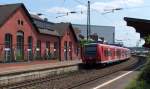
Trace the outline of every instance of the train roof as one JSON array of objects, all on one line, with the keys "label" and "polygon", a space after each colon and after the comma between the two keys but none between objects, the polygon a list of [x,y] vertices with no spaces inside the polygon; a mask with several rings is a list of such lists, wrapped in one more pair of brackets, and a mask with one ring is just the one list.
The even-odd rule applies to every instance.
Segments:
[{"label": "train roof", "polygon": [[98,45],[96,44],[103,46],[115,47],[123,49],[129,49],[125,47],[122,47],[114,45],[107,44],[97,43],[90,43],[88,44],[84,44],[87,45]]}]

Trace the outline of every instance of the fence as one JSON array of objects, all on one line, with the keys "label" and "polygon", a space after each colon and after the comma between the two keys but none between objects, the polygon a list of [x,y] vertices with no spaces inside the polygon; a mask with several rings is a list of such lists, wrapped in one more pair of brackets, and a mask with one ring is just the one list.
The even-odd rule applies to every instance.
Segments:
[{"label": "fence", "polygon": [[0,45],[0,62],[8,63],[10,62],[25,61],[40,60],[46,60],[57,59],[59,58],[59,54],[58,49],[51,48],[47,49],[49,48],[38,48],[36,47],[28,48],[28,46],[25,46],[25,45],[21,47],[16,47],[18,46],[14,45],[10,47],[5,47],[5,45]]}]

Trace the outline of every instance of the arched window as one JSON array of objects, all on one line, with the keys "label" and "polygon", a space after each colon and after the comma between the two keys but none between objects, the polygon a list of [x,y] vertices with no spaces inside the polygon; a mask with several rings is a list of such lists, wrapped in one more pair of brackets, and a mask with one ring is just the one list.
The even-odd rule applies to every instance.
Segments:
[{"label": "arched window", "polygon": [[4,48],[5,52],[5,60],[3,61],[7,62],[11,62],[13,60],[12,51],[12,35],[10,34],[5,34],[5,50]]},{"label": "arched window", "polygon": [[28,39],[28,48],[31,49],[32,49],[33,41],[32,36],[29,36]]},{"label": "arched window", "polygon": [[29,36],[28,39],[28,60],[32,60],[33,58],[32,49],[33,51],[32,45],[33,47],[33,41],[32,36]]},{"label": "arched window", "polygon": [[39,40],[37,40],[37,44],[36,47],[37,45],[36,50],[36,58],[39,59],[41,58],[41,41]]},{"label": "arched window", "polygon": [[20,31],[18,31],[17,34],[17,55],[16,55],[18,60],[25,58],[24,57],[24,32]]},{"label": "arched window", "polygon": [[12,46],[12,35],[10,34],[5,34],[5,48],[11,48]]}]

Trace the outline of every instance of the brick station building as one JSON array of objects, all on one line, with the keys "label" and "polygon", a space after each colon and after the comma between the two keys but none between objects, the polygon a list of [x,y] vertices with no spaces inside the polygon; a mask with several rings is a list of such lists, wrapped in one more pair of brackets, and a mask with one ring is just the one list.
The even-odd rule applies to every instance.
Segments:
[{"label": "brick station building", "polygon": [[25,7],[22,3],[18,3],[16,4],[0,5],[0,54],[0,62],[8,62],[19,61],[38,60],[52,60],[50,59],[57,60],[74,60],[79,58],[78,43],[78,41],[75,33],[71,23],[54,23],[50,22],[46,19],[42,19],[39,17],[35,15],[30,15],[26,8]]}]

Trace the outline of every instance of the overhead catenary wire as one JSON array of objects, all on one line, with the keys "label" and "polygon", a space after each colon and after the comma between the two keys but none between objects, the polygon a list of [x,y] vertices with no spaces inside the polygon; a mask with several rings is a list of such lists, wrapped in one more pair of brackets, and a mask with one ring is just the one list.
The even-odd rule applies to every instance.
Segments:
[{"label": "overhead catenary wire", "polygon": [[[145,6],[133,7],[127,7],[126,1],[124,0],[123,1],[125,6],[123,7],[116,8],[110,9],[110,11],[105,12],[101,12],[101,15],[107,19],[108,20],[112,22],[113,21],[109,19],[105,16],[104,15],[104,14],[113,13],[115,11],[119,11],[126,10],[135,9],[146,8],[150,7],[150,5]],[[78,0],[74,0],[75,2],[79,4],[84,5],[87,7],[87,4],[84,3]],[[80,13],[82,14],[87,12],[85,10],[85,12],[81,10],[82,11],[74,11],[77,13],[75,14]],[[63,14],[67,14],[65,15],[64,16],[68,16],[69,14],[68,13],[70,12],[65,12],[67,13],[61,13]],[[92,9],[91,7],[91,11],[94,11],[93,7]],[[56,16],[58,17],[62,17],[63,15],[61,16]],[[66,0],[63,1],[65,2]],[[97,10],[96,12],[98,13]]]},{"label": "overhead catenary wire", "polygon": [[87,6],[87,4],[82,2],[78,0],[73,0],[79,4]]}]

